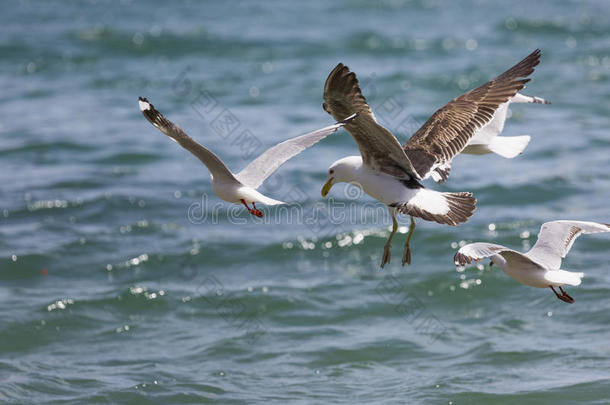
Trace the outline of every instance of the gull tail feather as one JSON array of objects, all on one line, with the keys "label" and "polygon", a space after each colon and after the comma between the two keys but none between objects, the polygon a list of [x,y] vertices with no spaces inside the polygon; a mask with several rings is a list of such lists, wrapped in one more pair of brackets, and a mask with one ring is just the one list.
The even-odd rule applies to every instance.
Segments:
[{"label": "gull tail feather", "polygon": [[581,284],[581,280],[584,276],[584,273],[580,272],[571,272],[563,270],[553,270],[547,272],[544,277],[544,278],[555,286],[568,285],[577,286]]},{"label": "gull tail feather", "polygon": [[493,152],[505,158],[510,159],[515,157],[522,153],[529,143],[531,138],[530,136],[524,135],[525,136],[507,137],[496,137],[489,143],[488,148]]},{"label": "gull tail feather", "polygon": [[449,225],[454,226],[467,221],[476,208],[476,200],[471,193],[464,192],[460,193],[443,193],[423,188],[417,191],[417,194],[406,203],[401,205],[396,205],[396,207],[401,213],[406,214],[426,220]]}]

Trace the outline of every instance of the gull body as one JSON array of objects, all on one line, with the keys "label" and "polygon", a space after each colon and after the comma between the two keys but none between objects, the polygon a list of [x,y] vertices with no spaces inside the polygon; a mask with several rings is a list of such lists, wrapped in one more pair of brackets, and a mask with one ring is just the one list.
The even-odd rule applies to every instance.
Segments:
[{"label": "gull body", "polygon": [[496,110],[503,104],[509,102],[528,81],[526,77],[532,73],[540,58],[540,51],[536,50],[510,69],[488,82],[452,100],[434,113],[414,135],[402,146],[395,136],[377,121],[360,88],[355,73],[340,62],[332,71],[325,82],[323,108],[335,118],[357,113],[357,117],[344,126],[352,136],[360,152],[360,157],[352,156],[340,159],[330,166],[326,183],[322,188],[322,196],[326,196],[334,184],[341,182],[357,183],[367,194],[386,204],[393,221],[392,231],[385,245],[381,263],[382,268],[389,262],[391,241],[398,227],[396,215],[402,213],[410,216],[411,224],[403,252],[402,264],[411,263],[410,239],[415,228],[414,217],[452,226],[465,222],[475,210],[476,200],[471,193],[443,193],[425,188],[419,181],[431,176],[440,181],[447,180],[452,159],[463,150],[477,131],[492,121]]},{"label": "gull body", "polygon": [[222,180],[216,180],[212,174],[211,177],[211,183],[214,193],[221,199],[228,202],[238,204],[243,200],[247,202],[257,202],[272,206],[275,205],[284,204],[284,202],[270,198],[255,190],[257,189],[233,182],[226,182]]},{"label": "gull body", "polygon": [[467,154],[479,155],[495,153],[505,158],[513,158],[521,154],[530,142],[531,137],[527,135],[508,137],[502,137],[498,135],[503,131],[507,115],[509,105],[513,103],[523,103],[550,104],[550,102],[539,97],[529,96],[518,93],[507,102],[500,105],[494,114],[492,120],[475,133],[462,153]]},{"label": "gull body", "polygon": [[500,254],[491,255],[491,261],[494,265],[498,265],[502,270],[506,274],[518,282],[525,285],[537,288],[547,288],[551,286],[559,287],[565,285],[577,286],[581,284],[581,280],[584,275],[582,272],[572,272],[561,269],[549,269],[528,260],[519,260],[517,256],[507,260]]},{"label": "gull body", "polygon": [[333,184],[340,182],[346,182],[360,187],[365,193],[386,205],[393,210],[402,202],[406,202],[423,207],[433,215],[445,215],[449,213],[450,208],[445,195],[450,193],[442,193],[427,189],[414,180],[404,180],[388,174],[372,170],[364,164],[361,156],[348,156],[337,161],[331,165]]},{"label": "gull body", "polygon": [[[284,202],[268,197],[257,191],[258,187],[285,162],[337,130],[354,118],[356,114],[332,125],[282,142],[270,148],[264,152],[239,173],[233,174],[226,166],[219,157],[189,136],[179,127],[166,118],[145,98],[139,97],[139,107],[146,119],[162,132],[198,158],[210,171],[212,189],[218,197],[230,203],[243,204],[252,215],[263,217],[263,212],[256,208],[256,203],[262,203],[266,205],[272,205],[284,204]],[[252,204],[252,209],[247,204]]]},{"label": "gull body", "polygon": [[[575,300],[563,290],[562,285],[579,286],[585,273],[579,272],[573,272],[561,269],[562,258],[566,257],[577,237],[582,234],[610,232],[610,225],[584,221],[561,220],[544,223],[541,227],[536,244],[525,254],[500,245],[480,242],[465,245],[454,255],[454,262],[458,265],[466,265],[487,257],[491,258],[491,263],[496,264],[508,275],[522,284],[538,288],[551,288],[557,297],[561,300],[572,304]],[[559,287],[562,294],[557,293],[553,287]]]}]

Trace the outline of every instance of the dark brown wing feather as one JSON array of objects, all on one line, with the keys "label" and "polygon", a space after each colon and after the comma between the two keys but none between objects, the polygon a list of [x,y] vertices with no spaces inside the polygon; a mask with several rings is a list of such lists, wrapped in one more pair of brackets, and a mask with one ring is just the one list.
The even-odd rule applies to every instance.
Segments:
[{"label": "dark brown wing feather", "polygon": [[324,101],[323,108],[337,120],[340,120],[355,113],[359,113],[355,119],[345,124],[345,128],[352,136],[357,144],[365,164],[375,171],[383,172],[405,180],[413,177],[419,179],[419,176],[396,138],[386,129],[377,122],[359,87],[355,73],[351,72],[347,66],[339,63],[328,76],[324,88]]},{"label": "dark brown wing feather", "polygon": [[537,49],[523,60],[502,74],[488,82],[454,99],[435,112],[430,118],[409,140],[404,146],[404,150],[418,173],[423,178],[438,166],[451,161],[458,154],[464,149],[475,132],[490,121],[498,107],[513,97],[530,80],[525,78],[533,72],[535,67],[539,62],[541,51]]}]

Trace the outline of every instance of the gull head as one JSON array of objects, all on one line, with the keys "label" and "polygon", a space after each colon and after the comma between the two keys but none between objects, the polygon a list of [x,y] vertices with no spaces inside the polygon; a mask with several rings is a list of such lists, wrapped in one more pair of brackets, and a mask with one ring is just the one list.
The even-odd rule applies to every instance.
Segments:
[{"label": "gull head", "polygon": [[498,266],[501,269],[506,269],[508,265],[507,261],[504,257],[499,254],[496,254],[492,256],[491,255],[489,264],[490,268],[494,266]]},{"label": "gull head", "polygon": [[362,158],[359,156],[349,156],[336,161],[329,167],[327,180],[323,186],[321,192],[322,197],[326,197],[333,185],[342,182],[352,182],[357,180],[357,171],[362,165]]}]

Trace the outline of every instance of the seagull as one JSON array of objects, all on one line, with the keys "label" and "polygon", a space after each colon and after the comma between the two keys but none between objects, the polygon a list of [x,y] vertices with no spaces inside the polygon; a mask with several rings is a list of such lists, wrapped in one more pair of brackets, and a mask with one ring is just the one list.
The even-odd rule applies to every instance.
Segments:
[{"label": "seagull", "polygon": [[[256,190],[262,183],[286,161],[333,133],[357,116],[354,114],[332,125],[282,142],[268,149],[237,174],[233,174],[226,166],[219,157],[186,134],[182,129],[167,119],[145,98],[139,96],[139,107],[146,119],[162,132],[198,158],[207,167],[210,172],[212,187],[215,194],[220,198],[231,203],[242,204],[248,209],[249,213],[258,217],[263,217],[263,212],[255,207],[257,202],[269,205],[285,204],[284,202],[267,197]],[[252,208],[247,205],[252,203]]]},{"label": "seagull", "polygon": [[[529,252],[522,253],[500,245],[482,242],[465,245],[454,255],[454,264],[463,266],[487,257],[491,257],[490,265],[498,264],[505,273],[522,284],[538,288],[550,288],[559,300],[572,304],[575,300],[563,290],[562,285],[568,285],[577,286],[581,284],[582,272],[572,272],[560,269],[562,258],[566,257],[578,235],[606,232],[610,232],[610,224],[604,224],[592,222],[565,220],[560,220],[545,223],[541,226],[537,242]],[[554,287],[558,287],[562,294],[557,293]]]},{"label": "seagull", "polygon": [[325,197],[335,183],[344,182],[356,184],[367,194],[387,205],[393,223],[392,231],[385,245],[381,263],[382,269],[390,260],[390,249],[391,241],[398,227],[396,217],[398,213],[409,215],[411,220],[409,231],[403,252],[402,265],[411,263],[410,239],[415,228],[414,217],[454,226],[467,221],[475,209],[476,200],[471,193],[443,193],[427,189],[419,182],[436,171],[444,180],[448,177],[451,160],[464,149],[477,130],[492,121],[495,111],[519,92],[529,80],[524,78],[532,73],[540,58],[540,50],[536,50],[520,62],[496,78],[456,98],[435,112],[403,147],[390,131],[379,124],[361,92],[356,75],[340,62],[332,71],[325,82],[323,108],[336,119],[357,113],[357,117],[345,125],[346,130],[352,135],[360,151],[360,156],[349,156],[338,160],[329,167],[327,180],[320,193]]},{"label": "seagull", "polygon": [[[507,115],[509,104],[518,103],[552,104],[543,98],[533,96],[529,96],[518,93],[507,102],[500,105],[493,116],[492,120],[475,132],[475,133],[462,153],[467,154],[479,155],[491,153],[494,153],[508,159],[513,158],[521,154],[530,142],[531,137],[527,135],[508,137],[502,137],[498,136],[503,130]],[[438,182],[443,179],[434,171],[432,174],[433,179]]]},{"label": "seagull", "polygon": [[[513,158],[522,153],[529,143],[531,137],[527,135],[512,137],[501,137],[497,136],[503,131],[507,115],[509,104],[518,103],[552,104],[543,98],[532,96],[528,96],[521,93],[517,93],[497,107],[490,120],[484,125],[476,129],[474,133],[461,153],[479,155],[491,153],[495,153],[505,158]],[[447,180],[451,167],[451,160],[448,160],[434,168],[434,169],[425,174],[424,178],[432,177],[435,182],[442,183]],[[541,52],[537,50],[530,55],[525,59],[532,58],[532,63],[536,58],[532,68],[538,64]],[[458,98],[465,97],[469,94],[490,84],[493,80],[478,88],[465,94]],[[409,150],[406,150],[407,156],[411,157]],[[529,79],[524,81],[525,84]]]}]

